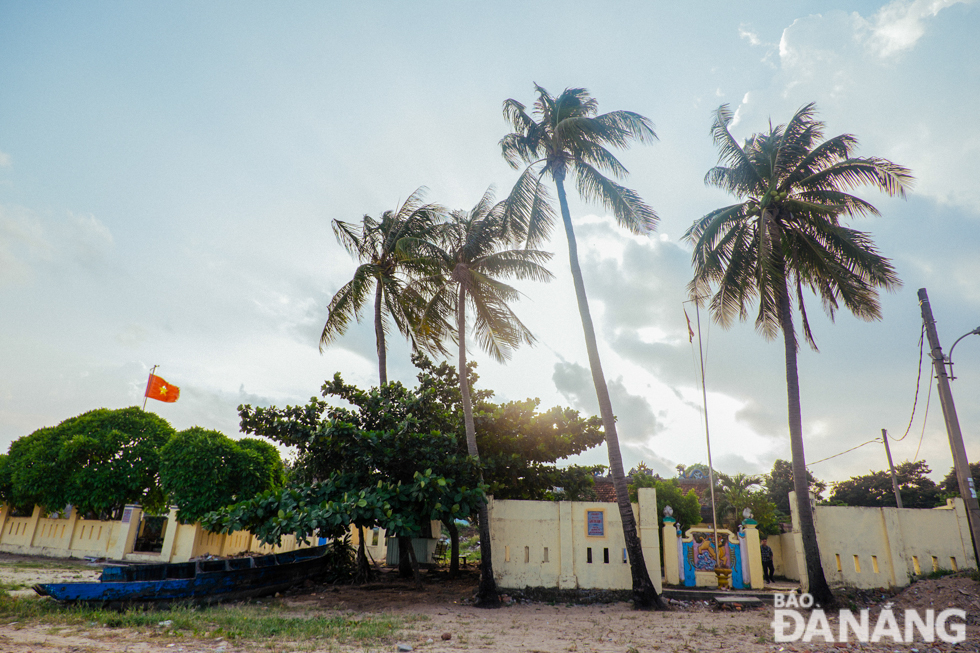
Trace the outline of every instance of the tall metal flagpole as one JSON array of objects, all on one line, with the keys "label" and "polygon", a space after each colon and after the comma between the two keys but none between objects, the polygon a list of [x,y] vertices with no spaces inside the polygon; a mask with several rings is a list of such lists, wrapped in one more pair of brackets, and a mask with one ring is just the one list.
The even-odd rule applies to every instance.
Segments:
[{"label": "tall metal flagpole", "polygon": [[698,302],[695,302],[697,324],[698,328],[700,366],[705,424],[706,440],[708,458],[709,478],[709,486],[712,511],[714,545],[716,557],[716,568],[720,567],[720,546],[718,540],[717,517],[714,488],[713,467],[710,446],[710,437],[706,393],[704,363],[699,310]]},{"label": "tall metal flagpole", "polygon": [[146,389],[144,393],[144,401],[142,409],[145,413],[145,408],[147,401],[151,380],[158,366],[159,365],[154,365],[151,369],[148,377],[148,381]]}]

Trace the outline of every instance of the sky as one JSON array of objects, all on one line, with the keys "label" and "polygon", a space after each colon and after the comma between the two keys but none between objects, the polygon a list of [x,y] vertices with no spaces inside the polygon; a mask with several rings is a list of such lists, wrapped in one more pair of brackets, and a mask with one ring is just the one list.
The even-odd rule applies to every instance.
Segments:
[{"label": "sky", "polygon": [[[882,212],[848,223],[869,233],[904,281],[900,290],[882,295],[882,320],[865,323],[842,310],[832,323],[811,295],[807,305],[820,353],[802,348],[799,368],[806,453],[815,477],[832,482],[887,467],[880,441],[841,453],[887,432],[902,439],[891,444],[895,461],[925,459],[938,481],[953,464],[938,399],[927,363],[919,367],[921,320],[916,291],[927,287],[943,349],[980,324],[980,125],[973,110],[980,102],[980,11],[976,3],[951,0],[732,2],[317,2],[25,3],[0,0],[0,453],[18,438],[94,408],[141,405],[150,367],[182,391],[179,402],[146,405],[179,430],[197,425],[239,438],[238,405],[304,405],[336,371],[362,388],[378,384],[372,313],[321,353],[318,344],[330,300],[357,266],[332,235],[331,224],[395,209],[420,186],[428,199],[453,209],[470,209],[491,185],[503,197],[518,177],[500,156],[499,139],[510,131],[500,109],[509,97],[531,106],[536,82],[556,95],[566,88],[586,87],[604,111],[631,110],[651,118],[660,140],[616,153],[631,173],[626,181],[661,217],[655,234],[628,235],[599,206],[571,200],[579,251],[627,470],[642,461],[662,475],[675,475],[675,465],[708,462],[696,340],[689,342],[684,310],[692,268],[684,232],[700,216],[735,200],[703,182],[718,156],[709,132],[713,110],[726,103],[736,112],[731,130],[739,140],[787,121],[799,107],[815,101],[828,137],[849,132],[861,139],[857,155],[885,157],[912,169],[917,182],[905,201],[863,187],[856,192]],[[723,472],[763,473],[789,455],[783,346],[756,333],[751,320],[722,329],[700,312],[713,466]],[[539,339],[500,365],[470,343],[482,387],[494,389],[498,401],[540,397],[542,408],[558,405],[598,413],[561,229],[550,240],[552,283],[517,283],[524,297],[512,307]],[[980,460],[980,336],[969,336],[956,346],[953,391],[969,459]],[[407,344],[393,336],[389,342],[389,378],[410,384],[416,379]],[[605,446],[581,455],[576,462],[606,464]]]}]

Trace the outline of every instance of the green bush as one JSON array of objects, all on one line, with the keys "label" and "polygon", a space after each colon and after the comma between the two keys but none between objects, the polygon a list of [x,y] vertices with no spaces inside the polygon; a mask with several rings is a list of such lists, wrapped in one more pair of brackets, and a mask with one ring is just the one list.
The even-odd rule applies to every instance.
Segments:
[{"label": "green bush", "polygon": [[159,481],[159,450],[175,433],[169,423],[155,414],[131,407],[117,410],[97,409],[66,420],[57,426],[42,428],[13,442],[8,454],[0,464],[0,498],[15,506],[39,505],[51,510],[59,510],[70,504],[83,513],[92,512],[105,517],[128,503],[139,503],[149,512],[159,512],[165,504]]},{"label": "green bush", "polygon": [[161,450],[160,474],[163,488],[172,504],[178,506],[178,520],[184,523],[197,521],[205,514],[241,501],[246,501],[263,492],[281,487],[285,477],[284,467],[277,449],[268,443],[253,439],[245,439],[236,442],[219,432],[198,427],[193,427],[176,434]]}]

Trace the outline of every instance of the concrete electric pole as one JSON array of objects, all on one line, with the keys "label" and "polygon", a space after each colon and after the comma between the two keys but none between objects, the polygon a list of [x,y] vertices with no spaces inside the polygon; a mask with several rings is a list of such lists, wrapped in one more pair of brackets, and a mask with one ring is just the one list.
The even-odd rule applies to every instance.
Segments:
[{"label": "concrete electric pole", "polygon": [[953,457],[955,471],[961,496],[965,503],[968,520],[972,536],[976,563],[980,566],[980,506],[978,502],[976,488],[971,474],[946,370],[946,361],[942,353],[926,289],[918,289],[918,296],[923,321],[936,374],[938,389]]},{"label": "concrete electric pole", "polygon": [[892,485],[896,500],[897,508],[902,509],[903,507],[898,483],[888,441],[888,437],[886,429],[882,429],[882,439],[886,452],[891,477]]}]

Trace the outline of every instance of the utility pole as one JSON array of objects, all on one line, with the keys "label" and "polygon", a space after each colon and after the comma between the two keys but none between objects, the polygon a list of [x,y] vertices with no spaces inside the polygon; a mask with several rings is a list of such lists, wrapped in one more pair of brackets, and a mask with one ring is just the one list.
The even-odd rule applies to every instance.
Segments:
[{"label": "utility pole", "polygon": [[918,297],[924,325],[928,339],[937,379],[937,384],[954,462],[954,469],[957,477],[960,494],[964,501],[973,542],[976,563],[980,566],[980,504],[978,504],[976,489],[972,478],[945,366],[946,362],[942,352],[926,289],[918,289]]},{"label": "utility pole", "polygon": [[888,442],[888,437],[886,429],[882,429],[882,439],[885,448],[890,471],[891,479],[894,493],[896,498],[897,508],[902,509],[903,507],[896,475]]}]

